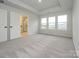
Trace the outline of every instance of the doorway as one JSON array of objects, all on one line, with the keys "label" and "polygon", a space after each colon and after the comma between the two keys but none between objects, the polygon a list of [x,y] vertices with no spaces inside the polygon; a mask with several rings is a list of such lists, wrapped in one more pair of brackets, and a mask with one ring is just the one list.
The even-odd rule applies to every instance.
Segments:
[{"label": "doorway", "polygon": [[26,16],[21,16],[20,19],[20,31],[21,37],[24,37],[28,35],[28,17]]}]

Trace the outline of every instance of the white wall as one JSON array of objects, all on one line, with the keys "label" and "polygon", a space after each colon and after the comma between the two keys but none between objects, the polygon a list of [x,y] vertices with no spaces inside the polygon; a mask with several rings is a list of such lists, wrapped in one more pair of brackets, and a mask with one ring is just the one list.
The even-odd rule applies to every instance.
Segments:
[{"label": "white wall", "polygon": [[[70,11],[65,11],[61,12],[58,12],[52,13],[41,15],[41,17],[39,18],[48,17],[61,15],[68,14],[68,30],[66,31],[57,30],[55,29],[56,30],[51,30],[47,29],[45,30],[40,28],[39,33],[47,34],[56,35],[68,37],[72,37],[72,18],[71,20],[72,16],[72,12]],[[39,24],[40,24],[40,23],[39,22]],[[41,26],[40,25],[40,27],[41,27]]]},{"label": "white wall", "polygon": [[73,40],[76,50],[78,58],[79,56],[79,0],[74,0],[73,11]]},{"label": "white wall", "polygon": [[[28,16],[29,20],[28,26],[29,28],[28,27],[29,32],[28,30],[29,34],[30,35],[38,33],[38,16],[37,15],[30,12],[31,11],[21,9],[8,6],[1,4],[0,3],[0,8],[3,9],[10,11],[13,11],[20,14],[22,16]],[[19,29],[18,28],[18,30],[19,30]]]}]

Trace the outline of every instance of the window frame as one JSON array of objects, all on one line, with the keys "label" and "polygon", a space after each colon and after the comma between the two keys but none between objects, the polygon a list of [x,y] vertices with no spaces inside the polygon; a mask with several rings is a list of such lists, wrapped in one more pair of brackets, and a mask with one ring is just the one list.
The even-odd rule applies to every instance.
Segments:
[{"label": "window frame", "polygon": [[[68,30],[68,14],[62,14],[62,15],[58,15],[57,18],[57,30],[66,31]],[[66,29],[59,29],[58,26],[59,28],[58,23],[58,18],[59,16],[63,16],[66,15],[67,15],[66,25]]]},{"label": "window frame", "polygon": [[[48,28],[50,30],[56,29],[56,21],[56,16],[51,16],[49,17],[48,18]],[[50,25],[49,20],[51,19],[49,19],[50,18],[53,17],[55,18],[55,20],[54,18],[55,22],[54,26],[55,24],[55,27],[54,27],[50,29]],[[53,26],[53,25],[52,24],[52,26]]]},{"label": "window frame", "polygon": [[[47,24],[48,20],[47,22],[47,17],[42,17],[44,18],[41,18],[40,24],[40,28],[43,29],[47,29]],[[42,19],[43,19],[46,18],[46,28],[41,28],[43,27],[42,23]]]},{"label": "window frame", "polygon": [[[43,17],[41,17],[41,21],[43,18],[46,18],[47,22],[46,20],[46,28],[44,30],[55,30],[64,31],[68,31],[68,22],[69,14],[67,13],[62,13],[64,14],[59,14],[51,16]],[[66,29],[58,29],[58,16],[64,16],[62,15],[67,15],[67,18]],[[49,17],[55,17],[55,28],[50,29],[49,26]],[[40,20],[40,29],[43,30],[41,22]]]}]

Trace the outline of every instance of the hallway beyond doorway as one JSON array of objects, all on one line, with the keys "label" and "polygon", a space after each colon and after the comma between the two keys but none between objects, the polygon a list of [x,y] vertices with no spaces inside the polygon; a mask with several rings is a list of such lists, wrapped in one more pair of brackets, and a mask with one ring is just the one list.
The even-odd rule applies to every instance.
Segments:
[{"label": "hallway beyond doorway", "polygon": [[25,37],[28,36],[28,32],[23,32],[22,34],[21,32],[21,37]]},{"label": "hallway beyond doorway", "polygon": [[24,37],[28,35],[28,17],[26,16],[21,16],[20,19],[20,24],[21,32],[20,30],[21,33],[21,37]]}]

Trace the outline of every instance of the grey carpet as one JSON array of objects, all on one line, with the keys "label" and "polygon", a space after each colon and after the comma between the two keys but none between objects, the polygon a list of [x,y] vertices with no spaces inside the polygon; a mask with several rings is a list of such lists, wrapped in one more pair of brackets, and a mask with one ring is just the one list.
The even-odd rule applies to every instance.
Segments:
[{"label": "grey carpet", "polygon": [[22,38],[9,41],[2,43],[0,43],[0,58],[75,58],[76,56],[74,47],[72,39],[61,37],[51,36],[39,34],[35,35],[34,35]]}]

